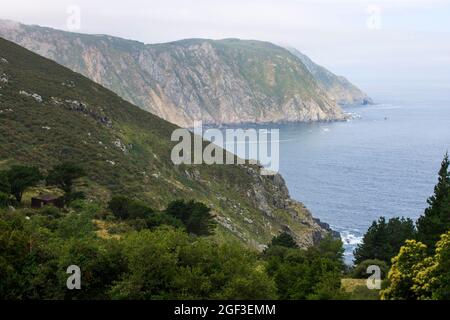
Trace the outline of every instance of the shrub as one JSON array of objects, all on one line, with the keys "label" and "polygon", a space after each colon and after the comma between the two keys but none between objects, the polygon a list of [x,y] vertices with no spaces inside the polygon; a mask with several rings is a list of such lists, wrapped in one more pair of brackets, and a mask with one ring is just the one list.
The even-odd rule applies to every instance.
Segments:
[{"label": "shrub", "polygon": [[305,250],[298,248],[290,248],[279,246],[270,246],[266,251],[264,256],[268,263],[268,272],[272,277],[276,283],[279,299],[340,299],[343,297],[340,280],[343,268],[343,250],[341,241],[327,237],[317,246],[312,247]]},{"label": "shrub", "polygon": [[39,210],[39,212],[40,214],[46,216],[57,218],[61,216],[61,210],[56,207],[52,205],[47,205],[43,207]]},{"label": "shrub", "polygon": [[109,201],[108,207],[114,215],[118,218],[123,220],[127,219],[131,219],[144,218],[149,217],[154,211],[144,203],[136,200],[133,200],[123,196],[115,196]]},{"label": "shrub", "polygon": [[354,278],[361,279],[365,279],[369,277],[371,275],[367,273],[367,268],[372,265],[378,266],[380,268],[381,274],[381,278],[384,279],[387,275],[389,268],[386,262],[381,260],[373,259],[367,259],[369,260],[365,260],[356,266],[355,267],[352,272],[352,277]]},{"label": "shrub", "polygon": [[9,194],[2,192],[0,192],[0,208],[9,207],[7,206],[11,205],[11,198]]},{"label": "shrub", "polygon": [[47,184],[52,185],[56,185],[67,193],[71,193],[73,182],[74,180],[81,177],[85,175],[84,171],[79,165],[72,163],[68,162],[64,162],[52,168],[49,173],[47,177]]},{"label": "shrub", "polygon": [[201,202],[197,202],[192,200],[186,202],[182,200],[178,200],[170,203],[165,211],[166,214],[176,218],[182,221],[186,228],[187,232],[192,234],[199,235],[211,235],[214,231],[217,224],[209,208]]},{"label": "shrub", "polygon": [[281,234],[273,238],[271,242],[270,246],[281,246],[289,248],[298,248],[298,246],[297,244],[291,235],[285,232],[282,232]]}]

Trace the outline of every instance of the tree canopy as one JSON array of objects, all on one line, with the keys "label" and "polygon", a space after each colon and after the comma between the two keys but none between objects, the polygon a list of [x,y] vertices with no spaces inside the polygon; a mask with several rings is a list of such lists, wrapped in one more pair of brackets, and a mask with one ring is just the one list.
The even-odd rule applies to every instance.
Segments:
[{"label": "tree canopy", "polygon": [[37,167],[33,167],[18,165],[13,165],[6,173],[10,187],[10,191],[11,193],[19,203],[21,202],[23,193],[28,187],[35,186],[43,177]]},{"label": "tree canopy", "polygon": [[434,247],[441,235],[450,229],[450,174],[448,170],[450,165],[448,154],[446,154],[441,164],[441,167],[438,174],[438,182],[434,189],[434,193],[427,201],[429,206],[425,210],[424,214],[417,220],[418,238],[421,242],[427,245],[429,251],[432,251]]},{"label": "tree canopy", "polygon": [[273,238],[270,244],[270,246],[280,246],[290,248],[298,248],[298,246],[297,244],[291,235],[286,232],[279,233],[281,234]]},{"label": "tree canopy", "polygon": [[54,185],[59,187],[67,193],[69,193],[72,191],[72,187],[74,180],[84,176],[85,173],[82,167],[74,163],[68,162],[64,162],[55,166],[50,170],[46,179],[47,180],[47,184]]},{"label": "tree canopy", "polygon": [[214,231],[217,224],[212,214],[210,209],[204,204],[193,200],[189,201],[177,200],[170,203],[165,211],[165,213],[176,218],[181,220],[185,226],[188,233],[199,235],[211,235]]},{"label": "tree canopy", "polygon": [[389,219],[387,223],[385,217],[380,217],[378,221],[374,221],[364,236],[362,243],[358,245],[354,252],[354,261],[357,265],[365,260],[372,259],[377,259],[390,263],[392,258],[396,255],[403,244],[409,239],[415,239],[416,233],[414,223],[411,219],[399,218],[398,217]]}]

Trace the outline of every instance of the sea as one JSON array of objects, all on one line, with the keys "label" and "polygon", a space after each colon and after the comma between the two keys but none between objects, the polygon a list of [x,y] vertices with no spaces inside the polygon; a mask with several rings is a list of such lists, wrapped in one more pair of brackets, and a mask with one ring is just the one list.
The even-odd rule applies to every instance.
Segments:
[{"label": "sea", "polygon": [[353,119],[344,122],[277,124],[255,126],[258,128],[279,129],[279,171],[287,182],[291,197],[304,203],[314,216],[327,223],[341,235],[345,251],[344,256],[346,264],[352,264],[354,250],[371,224],[381,216],[388,218],[395,217],[408,217],[416,220],[423,212],[427,205],[427,199],[432,193],[437,180],[437,173],[444,155],[450,148],[450,89],[430,92],[423,98],[419,91],[401,95],[394,92],[378,93],[373,105],[347,107],[344,109]]}]

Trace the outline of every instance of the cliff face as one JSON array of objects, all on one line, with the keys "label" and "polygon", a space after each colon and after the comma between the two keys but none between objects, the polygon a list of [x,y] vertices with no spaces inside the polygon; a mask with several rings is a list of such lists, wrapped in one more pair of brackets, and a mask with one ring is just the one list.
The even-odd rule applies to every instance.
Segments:
[{"label": "cliff face", "polygon": [[341,105],[364,105],[373,103],[370,97],[365,93],[351,83],[344,77],[335,75],[325,68],[315,63],[308,57],[294,48],[287,48],[291,53],[298,57],[314,77],[321,89],[325,91],[331,99]]},{"label": "cliff face", "polygon": [[318,82],[312,69],[307,67],[299,58],[287,50],[267,42],[230,39],[216,41],[199,39],[183,40],[171,43],[148,45],[138,42],[108,36],[77,34],[34,26],[28,26],[8,21],[0,21],[0,36],[53,60],[105,86],[130,102],[164,119],[181,126],[191,127],[194,120],[202,120],[206,123],[215,124],[234,124],[244,122],[274,122],[343,120],[345,116],[337,102],[344,100],[361,100],[360,92],[349,90],[345,93]]},{"label": "cliff face", "polygon": [[282,230],[290,232],[302,247],[310,246],[329,232],[328,228],[314,219],[309,211],[296,201],[290,199],[284,180],[279,176],[260,176],[260,167],[252,165],[174,165],[169,157],[175,143],[170,140],[171,133],[178,127],[125,101],[110,91],[82,76],[54,62],[37,55],[0,37],[0,169],[19,163],[47,169],[62,161],[74,161],[86,168],[87,178],[76,187],[96,201],[107,202],[112,195],[120,194],[143,200],[156,209],[163,209],[168,202],[177,199],[193,199],[203,202],[211,208],[220,224],[216,236],[226,240],[237,239],[253,247],[260,249]]}]

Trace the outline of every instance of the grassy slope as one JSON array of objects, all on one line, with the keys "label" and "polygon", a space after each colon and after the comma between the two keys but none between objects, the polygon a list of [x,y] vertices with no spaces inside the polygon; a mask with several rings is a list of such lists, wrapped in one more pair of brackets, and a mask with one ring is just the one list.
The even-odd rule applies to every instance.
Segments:
[{"label": "grassy slope", "polygon": [[349,296],[349,300],[380,300],[380,290],[374,289],[368,289],[366,283],[368,279],[359,279],[345,278],[341,280],[341,287]]},{"label": "grassy slope", "polygon": [[[263,178],[251,173],[247,166],[174,166],[170,160],[170,152],[173,145],[169,138],[175,126],[130,104],[108,90],[84,77],[12,43],[0,38],[0,56],[9,62],[0,62],[0,75],[4,75],[9,81],[0,85],[0,169],[15,163],[33,164],[46,169],[61,161],[71,160],[82,164],[88,171],[88,178],[83,181],[82,187],[88,190],[93,197],[107,200],[111,194],[124,194],[144,200],[156,208],[162,208],[171,200],[181,198],[187,199],[192,198],[202,201],[213,209],[233,232],[221,226],[217,237],[229,238],[231,234],[253,245],[265,243],[284,226],[288,225],[301,238],[311,233],[311,227],[304,223],[305,219],[310,220],[310,215],[305,209],[297,208],[298,219],[290,212],[273,207],[271,198],[267,199],[274,213],[272,217],[259,210],[255,201],[247,192],[255,185],[260,185],[268,195],[276,194],[277,188],[269,178]],[[88,110],[84,112],[72,110],[66,99],[84,102]],[[42,102],[20,94],[20,90],[38,94],[44,98]],[[125,153],[113,143],[118,139],[129,148]],[[99,117],[107,117],[111,122],[111,128],[100,121]],[[248,223],[244,218],[251,219],[253,223]],[[74,86],[62,85],[73,82]],[[53,102],[55,97],[59,103]]]}]

